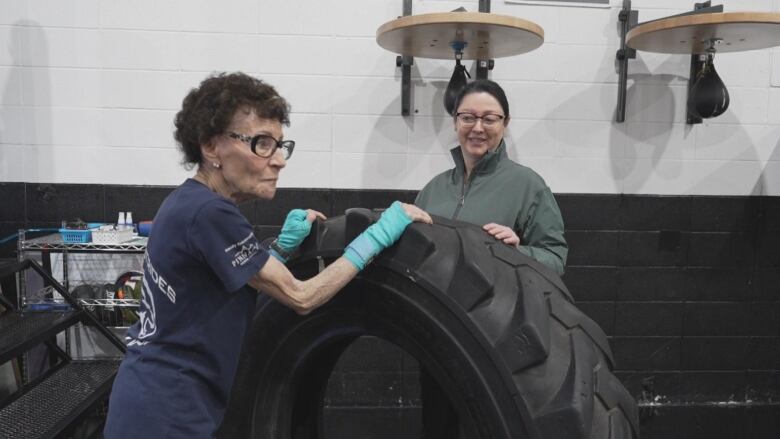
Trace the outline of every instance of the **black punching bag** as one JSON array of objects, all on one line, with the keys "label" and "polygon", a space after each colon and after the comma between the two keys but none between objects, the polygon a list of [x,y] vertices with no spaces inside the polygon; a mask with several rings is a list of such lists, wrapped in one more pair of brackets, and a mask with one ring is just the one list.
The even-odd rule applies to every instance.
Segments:
[{"label": "black punching bag", "polygon": [[715,70],[713,62],[714,57],[712,54],[708,54],[689,94],[687,105],[689,112],[693,115],[703,119],[717,117],[726,111],[730,103],[729,94],[725,85]]},{"label": "black punching bag", "polygon": [[444,95],[444,106],[449,115],[454,115],[455,107],[455,101],[458,96],[467,83],[467,76],[470,77],[470,76],[466,68],[461,64],[459,58],[456,62],[456,65]]}]

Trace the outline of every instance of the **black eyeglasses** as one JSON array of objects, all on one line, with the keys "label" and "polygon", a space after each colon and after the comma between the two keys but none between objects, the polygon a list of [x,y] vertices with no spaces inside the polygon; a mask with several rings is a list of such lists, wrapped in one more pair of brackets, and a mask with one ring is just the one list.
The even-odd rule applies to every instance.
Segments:
[{"label": "black eyeglasses", "polygon": [[481,119],[483,126],[490,127],[496,126],[500,122],[504,119],[503,115],[492,114],[488,114],[481,116],[476,116],[475,114],[464,112],[460,113],[456,113],[456,117],[459,122],[465,126],[472,126],[476,124],[477,120]]},{"label": "black eyeglasses", "polygon": [[252,152],[259,157],[266,158],[270,157],[275,153],[277,149],[281,149],[284,159],[287,160],[291,157],[295,145],[295,141],[289,140],[280,141],[268,135],[260,134],[253,137],[248,136],[233,132],[227,132],[226,134],[230,137],[241,141],[249,145],[250,145]]}]

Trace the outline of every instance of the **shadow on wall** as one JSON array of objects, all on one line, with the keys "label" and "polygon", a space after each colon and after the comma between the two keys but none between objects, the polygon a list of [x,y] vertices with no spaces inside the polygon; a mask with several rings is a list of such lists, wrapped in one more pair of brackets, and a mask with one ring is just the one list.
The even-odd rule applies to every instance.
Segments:
[{"label": "shadow on wall", "polygon": [[[685,118],[687,77],[677,74],[651,74],[643,59],[632,60],[635,69],[644,73],[630,75],[630,85],[627,89],[626,123],[618,123],[605,118],[613,115],[617,102],[617,83],[585,85],[577,92],[554,99],[557,105],[536,121],[528,121],[521,130],[507,131],[510,156],[523,164],[524,148],[540,148],[529,143],[544,141],[545,137],[564,147],[541,158],[592,158],[599,168],[585,171],[608,186],[607,179],[598,176],[598,172],[610,173],[615,189],[624,193],[678,193],[683,194],[768,195],[775,166],[763,166],[764,161],[777,159],[780,153],[774,152],[777,134],[767,126],[744,126],[731,110],[715,122],[709,121],[697,126],[686,125]],[[441,102],[447,84],[447,80],[425,81],[415,77],[412,85],[417,93],[412,93],[411,116],[404,118],[405,128],[413,137],[399,136],[397,114],[400,109],[400,70],[398,70],[398,97],[381,111],[381,116],[367,135],[366,154],[358,164],[363,167],[361,178],[363,187],[420,189],[419,179],[426,181],[437,173],[427,171],[433,164],[429,153],[435,152],[420,142],[440,142],[439,132],[450,131]],[[679,72],[687,57],[667,59],[651,70]],[[393,142],[403,142],[406,149],[385,149]],[[597,116],[591,120],[582,120],[589,108]],[[415,152],[423,152],[429,155],[415,157]],[[509,100],[522,100],[522,96],[512,96]],[[417,117],[419,108],[425,116]],[[446,156],[447,148],[439,152]],[[429,90],[419,93],[426,86]]]},{"label": "shadow on wall", "polygon": [[777,139],[769,156],[770,161],[766,162],[760,176],[761,192],[763,195],[774,196],[780,196],[780,166],[777,165],[780,160],[780,136],[778,136],[780,129],[776,129],[774,133],[770,133],[770,135],[774,135]]},{"label": "shadow on wall", "polygon": [[[633,82],[627,90],[626,122],[622,124],[593,119],[594,130],[604,129],[599,125],[609,123],[607,145],[595,143],[603,140],[598,135],[588,144],[589,132],[583,132],[574,138],[570,131],[557,126],[572,119],[576,127],[578,112],[571,110],[592,108],[596,112],[607,112],[616,106],[617,84],[596,85],[601,92],[585,91],[565,97],[536,125],[554,122],[555,128],[547,130],[551,136],[569,147],[583,147],[575,153],[577,157],[607,158],[610,162],[612,177],[620,193],[663,193],[673,191],[683,194],[762,195],[768,193],[762,175],[762,162],[778,158],[773,151],[777,134],[760,126],[744,126],[733,112],[726,112],[725,119],[696,126],[685,125],[686,79],[677,75],[654,74],[630,75]],[[578,129],[589,129],[587,122]],[[541,127],[535,125],[528,129],[534,131]],[[588,149],[606,149],[606,153]],[[518,142],[521,157],[523,144]],[[677,80],[681,85],[672,85]]]},{"label": "shadow on wall", "polygon": [[[651,186],[649,190],[643,189],[651,178],[676,182],[685,186],[676,190],[683,194],[761,195],[766,193],[761,173],[762,161],[767,159],[764,153],[769,138],[756,138],[756,127],[748,129],[741,123],[737,115],[730,110],[715,123],[706,120],[700,125],[686,125],[686,110],[688,77],[669,74],[635,74],[628,77],[634,81],[627,91],[627,111],[624,131],[627,141],[622,169],[613,153],[613,167],[623,181],[623,193],[660,192]],[[680,61],[687,66],[689,57],[667,59],[657,70],[666,71],[680,71]],[[635,70],[649,70],[642,60],[633,60]]]},{"label": "shadow on wall", "polygon": [[[449,79],[438,79],[426,81],[418,78],[412,81],[412,98],[410,116],[403,118],[410,136],[404,189],[420,190],[430,179],[447,169],[451,169],[454,165],[449,152],[457,143],[453,121],[444,108],[443,102],[445,92],[449,83]],[[447,74],[446,70],[451,66],[439,67],[434,75]],[[426,100],[419,105],[415,105],[415,95],[419,95]],[[426,87],[432,88],[434,92],[418,93]],[[418,112],[421,107],[426,115],[418,118]],[[411,139],[416,136],[416,140]]]},{"label": "shadow on wall", "polygon": [[2,97],[3,108],[0,135],[0,143],[17,147],[12,149],[6,149],[7,153],[0,157],[0,169],[7,171],[5,175],[19,181],[50,181],[53,170],[53,162],[56,155],[52,153],[41,153],[42,148],[52,146],[51,82],[48,69],[49,55],[49,46],[45,32],[38,23],[28,20],[20,20],[13,25],[8,47],[13,59],[13,67],[9,73]]},{"label": "shadow on wall", "polygon": [[744,125],[737,120],[735,114],[729,110],[721,117],[730,116],[736,122],[729,121],[728,124],[705,122],[697,129],[696,153],[697,165],[701,167],[701,171],[693,176],[698,180],[692,182],[689,192],[694,194],[711,193],[713,185],[717,186],[715,193],[729,195],[751,195],[756,196],[769,194],[765,174],[768,160],[777,160],[778,156],[777,132],[766,127],[766,135],[759,133],[756,125]]},{"label": "shadow on wall", "polygon": [[[360,165],[362,173],[359,187],[373,189],[395,189],[400,187],[404,177],[406,169],[408,138],[406,130],[402,133],[398,133],[398,120],[393,113],[401,109],[401,97],[399,92],[398,96],[377,116],[375,124],[370,128],[365,147],[366,154],[361,154],[362,158]],[[385,150],[390,145],[400,145],[404,150]],[[395,182],[395,185],[387,186],[386,182]]]},{"label": "shadow on wall", "polygon": [[[628,75],[633,81],[626,91],[626,122],[620,124],[613,121],[612,124],[615,129],[621,129],[625,139],[625,149],[621,152],[613,150],[611,154],[613,173],[617,179],[623,182],[623,190],[631,192],[642,187],[657,167],[659,162],[669,152],[669,144],[676,124],[686,116],[678,114],[674,93],[671,83],[682,78],[676,75],[661,74],[651,75]],[[637,167],[639,158],[650,159],[651,167]],[[691,126],[686,126],[683,136],[686,140],[692,135]],[[655,119],[653,115],[664,114],[664,120]],[[679,177],[679,172],[675,172],[671,177]],[[630,184],[632,188],[626,186]]]},{"label": "shadow on wall", "polygon": [[[359,160],[355,160],[351,171],[355,172],[354,166],[360,168],[358,187],[366,189],[398,189],[402,187],[405,180],[408,150],[408,130],[398,117],[401,111],[400,70],[397,68],[398,92],[394,99],[378,114],[374,115],[375,123],[370,127],[365,125],[349,135],[355,135],[358,144],[361,135],[365,136],[365,145],[353,144],[356,152],[362,152]],[[370,102],[373,95],[380,95],[385,92],[381,90],[361,90],[354,92],[367,94]],[[355,126],[360,126],[359,120],[363,115],[355,115]],[[336,142],[345,142],[344,138],[337,134]],[[339,181],[339,176],[334,175],[334,181]],[[337,145],[334,150],[338,151],[341,145]],[[411,109],[415,108],[412,102]],[[343,184],[337,184],[338,188]]]}]

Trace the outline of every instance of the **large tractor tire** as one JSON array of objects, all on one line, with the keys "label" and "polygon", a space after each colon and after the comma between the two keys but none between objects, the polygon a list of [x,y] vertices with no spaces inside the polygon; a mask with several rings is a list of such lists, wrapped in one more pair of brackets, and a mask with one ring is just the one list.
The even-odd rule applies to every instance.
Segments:
[{"label": "large tractor tire", "polygon": [[[265,296],[260,296],[257,312],[247,336],[230,403],[219,438],[308,439],[323,438],[323,399],[332,369],[346,347],[360,335],[373,335],[395,344],[414,356],[444,391],[458,415],[462,437],[472,439],[575,439],[638,438],[637,404],[613,374],[614,360],[604,332],[575,306],[572,297],[558,276],[541,264],[490,237],[480,227],[436,217],[433,225],[412,224],[397,244],[386,250],[327,304],[303,317]],[[301,255],[289,265],[298,278],[309,278],[342,254],[344,246],[378,217],[367,209],[351,209],[347,214],[318,224],[302,247]]]}]

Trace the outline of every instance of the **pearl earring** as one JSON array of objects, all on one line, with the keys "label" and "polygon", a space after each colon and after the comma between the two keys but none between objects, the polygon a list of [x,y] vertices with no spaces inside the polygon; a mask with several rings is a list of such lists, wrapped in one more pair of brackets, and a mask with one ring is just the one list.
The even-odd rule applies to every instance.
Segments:
[{"label": "pearl earring", "polygon": [[212,162],[212,164],[214,167],[219,169],[222,166],[217,162]]}]

